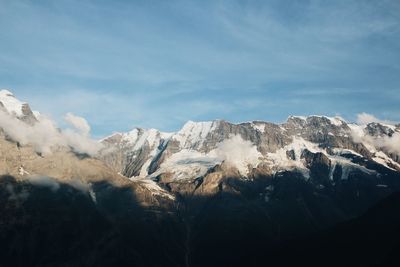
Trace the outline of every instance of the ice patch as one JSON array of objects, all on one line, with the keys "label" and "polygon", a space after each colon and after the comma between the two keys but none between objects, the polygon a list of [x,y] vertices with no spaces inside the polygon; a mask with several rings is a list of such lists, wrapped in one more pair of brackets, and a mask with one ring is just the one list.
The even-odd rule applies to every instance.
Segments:
[{"label": "ice patch", "polygon": [[[293,139],[292,143],[280,149],[273,153],[267,153],[267,159],[276,170],[276,171],[285,170],[291,170],[295,169],[303,174],[307,178],[309,178],[309,171],[304,165],[304,160],[301,159],[302,152],[306,149],[314,153],[318,152],[322,152],[322,151],[317,144],[307,141],[300,137],[295,136]],[[289,159],[287,156],[286,151],[294,150],[295,160]]]},{"label": "ice patch", "polygon": [[90,197],[91,197],[92,201],[97,204],[97,200],[96,195],[93,189],[91,184],[89,184],[88,192]]},{"label": "ice patch", "polygon": [[166,161],[162,163],[160,167],[156,172],[151,175],[151,177],[155,177],[162,173],[173,173],[176,180],[189,179],[197,178],[206,174],[209,169],[222,162],[222,160],[212,156],[194,150],[184,149],[170,156]]},{"label": "ice patch", "polygon": [[249,171],[249,166],[253,166],[256,167],[261,160],[262,156],[255,145],[249,141],[243,140],[241,136],[234,135],[218,144],[217,147],[208,153],[204,153],[190,149],[185,149],[173,154],[161,164],[160,168],[150,176],[154,177],[162,173],[174,173],[174,179],[180,180],[185,179],[192,179],[203,176],[207,173],[209,169],[224,162],[237,169],[242,176],[246,176]]},{"label": "ice patch", "polygon": [[261,122],[257,122],[255,121],[256,122],[251,122],[251,124],[252,128],[262,133],[265,133],[265,125],[266,127],[265,123]]},{"label": "ice patch", "polygon": [[[318,147],[318,144],[307,141],[302,138],[298,137],[294,137],[292,143],[278,150],[274,153],[267,153],[267,159],[275,169],[275,171],[288,170],[292,170],[294,169],[301,172],[305,178],[309,178],[310,172],[305,166],[304,161],[301,157],[302,152],[306,149],[313,153],[317,153],[318,152],[322,153],[330,159],[331,163],[331,167],[330,171],[329,176],[332,181],[333,178],[334,170],[338,164],[342,167],[342,179],[347,179],[347,178],[352,169],[358,169],[366,173],[371,174],[376,172],[354,163],[349,159],[343,157],[339,155],[329,155],[325,150]],[[295,155],[295,160],[289,159],[286,154],[286,152],[292,150],[293,150]],[[343,149],[337,149],[336,152],[343,152]],[[358,154],[353,151],[347,150],[353,154]]]},{"label": "ice patch", "polygon": [[352,150],[348,149],[337,148],[333,148],[332,151],[337,155],[352,154],[360,157],[364,157],[362,155]]},{"label": "ice patch", "polygon": [[331,165],[329,175],[329,179],[332,181],[334,177],[333,178],[334,174],[334,173],[337,163],[336,161],[332,162]]},{"label": "ice patch", "polygon": [[376,162],[392,170],[397,171],[397,170],[393,168],[388,165],[390,162],[390,164],[395,166],[399,168],[397,169],[400,169],[400,164],[396,162],[389,157],[384,153],[381,151],[378,152],[377,151],[372,159]]}]

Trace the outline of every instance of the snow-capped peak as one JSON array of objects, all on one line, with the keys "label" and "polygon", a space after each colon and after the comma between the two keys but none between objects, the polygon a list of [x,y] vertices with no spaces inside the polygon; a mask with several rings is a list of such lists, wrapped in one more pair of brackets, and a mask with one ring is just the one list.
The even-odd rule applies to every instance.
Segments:
[{"label": "snow-capped peak", "polygon": [[213,130],[213,126],[214,128],[216,126],[218,121],[208,121],[196,122],[189,120],[189,121],[185,123],[181,130],[177,133],[183,135],[197,135],[201,137],[205,138],[209,132]]},{"label": "snow-capped peak", "polygon": [[182,129],[172,136],[172,138],[178,141],[181,145],[181,147],[185,147],[190,146],[194,144],[200,144],[207,137],[209,133],[214,131],[220,122],[216,120],[217,121],[209,121],[199,122],[189,121],[184,125]]},{"label": "snow-capped peak", "polygon": [[158,130],[153,128],[147,129],[139,128],[135,128],[130,131],[125,133],[121,132],[116,132],[111,135],[104,138],[99,141],[102,142],[106,142],[111,140],[115,138],[120,138],[120,141],[131,147],[133,150],[140,149],[147,142],[151,148],[154,144],[158,144],[162,140],[166,140],[170,138],[174,133],[165,132],[161,132]]},{"label": "snow-capped peak", "polygon": [[13,114],[19,117],[19,116],[23,116],[22,109],[23,105],[27,103],[23,102],[22,102],[16,98],[15,97],[12,92],[8,91],[10,90],[2,89],[4,90],[0,90],[0,101],[3,105],[6,110],[11,114]]},{"label": "snow-capped peak", "polygon": [[14,97],[13,93],[6,89],[1,89],[0,92],[0,96],[9,96]]},{"label": "snow-capped peak", "polygon": [[[20,101],[20,100],[16,98],[12,92],[6,89],[2,89],[1,91],[0,89],[0,97],[1,107],[4,107],[5,109],[8,113],[17,117],[21,117],[25,115],[31,111],[27,102]],[[32,111],[33,116],[38,120],[41,114],[37,111]]]}]

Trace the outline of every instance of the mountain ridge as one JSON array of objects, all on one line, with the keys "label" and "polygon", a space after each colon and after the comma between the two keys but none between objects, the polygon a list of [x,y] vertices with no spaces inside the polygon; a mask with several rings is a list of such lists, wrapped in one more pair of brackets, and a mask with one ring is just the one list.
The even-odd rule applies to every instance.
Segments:
[{"label": "mountain ridge", "polygon": [[[223,120],[218,120],[199,122],[187,121],[179,131],[166,133],[153,128],[149,129],[135,128],[127,133],[115,133],[96,142],[89,140],[86,131],[89,126],[85,125],[84,133],[80,135],[79,120],[72,126],[78,127],[76,132],[67,131],[55,139],[54,144],[50,143],[48,150],[57,145],[66,146],[79,153],[87,148],[92,152],[88,155],[103,162],[116,174],[124,176],[132,180],[158,184],[167,189],[183,182],[191,183],[191,192],[199,186],[198,181],[203,180],[217,169],[223,170],[221,175],[253,180],[257,176],[268,176],[275,175],[282,171],[290,171],[299,172],[307,180],[312,175],[314,162],[319,162],[328,172],[327,177],[333,184],[335,178],[340,176],[343,181],[352,174],[360,172],[370,176],[380,176],[380,167],[395,172],[400,172],[400,142],[400,126],[379,122],[363,124],[349,123],[339,116],[333,117],[312,115],[310,116],[289,116],[285,122],[279,124],[263,121],[233,123]],[[7,120],[20,120],[27,123],[26,129],[47,122],[45,117],[35,117],[32,112],[23,113],[22,103],[18,114],[14,109],[5,111],[12,117]],[[17,103],[21,103],[9,90],[1,90],[0,103],[7,102],[10,97]],[[23,144],[29,144],[31,134],[23,140],[13,140]],[[60,131],[51,124],[50,129],[56,133]],[[33,116],[33,120],[27,121],[26,114]],[[5,137],[13,139],[6,131]]]},{"label": "mountain ridge", "polygon": [[[60,129],[43,115],[32,122],[2,108],[0,112],[0,186],[1,212],[7,215],[0,218],[0,235],[11,247],[4,246],[5,262],[20,263],[12,266],[21,266],[34,262],[51,266],[63,265],[65,248],[75,247],[68,254],[72,262],[94,266],[110,266],[112,262],[142,266],[234,266],[239,263],[257,266],[267,251],[289,240],[305,237],[361,215],[371,207],[392,193],[400,191],[399,136],[400,127],[377,122],[360,125],[348,123],[341,119],[321,116],[300,117],[292,116],[282,124],[255,121],[235,124],[222,120],[198,123],[190,121],[175,133],[163,133],[155,129],[135,129],[127,133],[118,133],[99,141],[90,138],[90,127],[83,118],[70,114],[66,117],[72,128]],[[45,251],[41,251],[42,243],[46,244]]]},{"label": "mountain ridge", "polygon": [[[339,142],[346,142],[349,144],[339,144],[339,146],[346,146],[356,154],[363,154],[367,157],[369,152],[380,152],[364,142],[353,142],[353,135],[357,132],[363,131],[367,128],[382,128],[391,129],[388,125],[373,123],[366,125],[348,124],[342,119],[323,116],[310,116],[305,118],[297,116],[290,116],[287,122],[280,124],[259,121],[235,124],[220,120],[205,122],[189,122],[180,130],[175,133],[168,133],[167,138],[162,137],[163,133],[153,129],[159,137],[157,140],[152,139],[149,143],[149,147],[153,149],[162,143],[178,143],[179,145],[175,146],[175,150],[184,149],[202,152],[209,152],[216,147],[217,143],[229,138],[229,134],[239,135],[243,137],[245,141],[259,142],[257,149],[264,155],[268,152],[274,152],[279,149],[283,148],[283,144],[288,145],[298,137],[313,142],[325,142],[334,147]],[[129,134],[119,133],[107,138],[102,139],[102,142],[113,142],[112,138],[119,135],[122,139],[119,145],[130,142],[136,143],[132,150],[139,150],[147,140],[142,139],[138,142],[134,139],[128,139]],[[300,128],[309,127],[314,127],[311,123],[318,123],[315,125],[326,132],[312,136],[311,133],[302,133]],[[377,153],[397,168],[398,158],[395,154],[384,155]],[[257,140],[266,136],[270,139],[275,137],[281,140],[262,140],[269,143],[267,147]],[[219,136],[207,143],[207,137],[214,138],[211,136],[215,130],[219,130]],[[334,144],[329,144],[329,140],[318,140],[322,138],[328,139],[332,137]],[[135,175],[127,175],[128,177],[146,173],[142,170],[141,172],[134,172]],[[398,129],[394,128],[393,133],[398,134]],[[224,134],[224,129],[227,129],[228,135]],[[216,127],[224,128],[222,131]],[[288,134],[284,133],[288,131],[292,132]],[[146,132],[146,130],[141,129],[140,131]],[[240,129],[231,130],[236,127]],[[385,157],[390,156],[391,160]],[[384,161],[380,160],[380,163],[384,163]],[[393,159],[396,163],[390,161]],[[371,147],[366,148],[367,145]]]}]

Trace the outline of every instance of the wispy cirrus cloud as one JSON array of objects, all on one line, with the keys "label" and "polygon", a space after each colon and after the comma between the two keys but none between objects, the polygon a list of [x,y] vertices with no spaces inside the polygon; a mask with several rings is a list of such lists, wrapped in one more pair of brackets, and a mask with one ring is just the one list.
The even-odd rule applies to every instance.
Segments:
[{"label": "wispy cirrus cloud", "polygon": [[308,2],[282,1],[174,1],[147,2],[103,1],[5,1],[0,2],[0,87],[10,88],[16,95],[32,102],[35,108],[53,114],[61,123],[63,114],[70,111],[86,116],[96,135],[103,135],[113,130],[123,130],[134,125],[176,130],[187,119],[201,119],[223,118],[234,121],[257,119],[279,121],[291,114],[341,114],[348,117],[364,111],[385,116],[393,120],[399,120],[398,98],[400,61],[399,45],[400,7],[398,1],[365,2],[361,1]]}]

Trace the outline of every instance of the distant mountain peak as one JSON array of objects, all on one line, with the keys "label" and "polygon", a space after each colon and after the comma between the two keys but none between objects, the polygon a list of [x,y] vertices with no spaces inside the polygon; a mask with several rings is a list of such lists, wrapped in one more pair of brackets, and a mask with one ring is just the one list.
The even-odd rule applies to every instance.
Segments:
[{"label": "distant mountain peak", "polygon": [[13,93],[8,90],[4,89],[0,91],[0,101],[3,105],[4,108],[11,114],[13,114],[19,117],[19,116],[23,116],[23,112],[22,110],[24,105],[26,106],[27,103],[21,101],[16,98]]},{"label": "distant mountain peak", "polygon": [[0,97],[3,96],[10,96],[15,97],[13,93],[7,89],[1,89],[0,92]]},{"label": "distant mountain peak", "polygon": [[40,115],[40,113],[36,111],[32,111],[28,103],[26,102],[21,101],[15,97],[15,95],[10,91],[6,89],[2,89],[1,91],[0,89],[0,108],[4,108],[6,112],[19,118],[20,118],[29,123],[34,123],[34,121],[38,120]]}]

